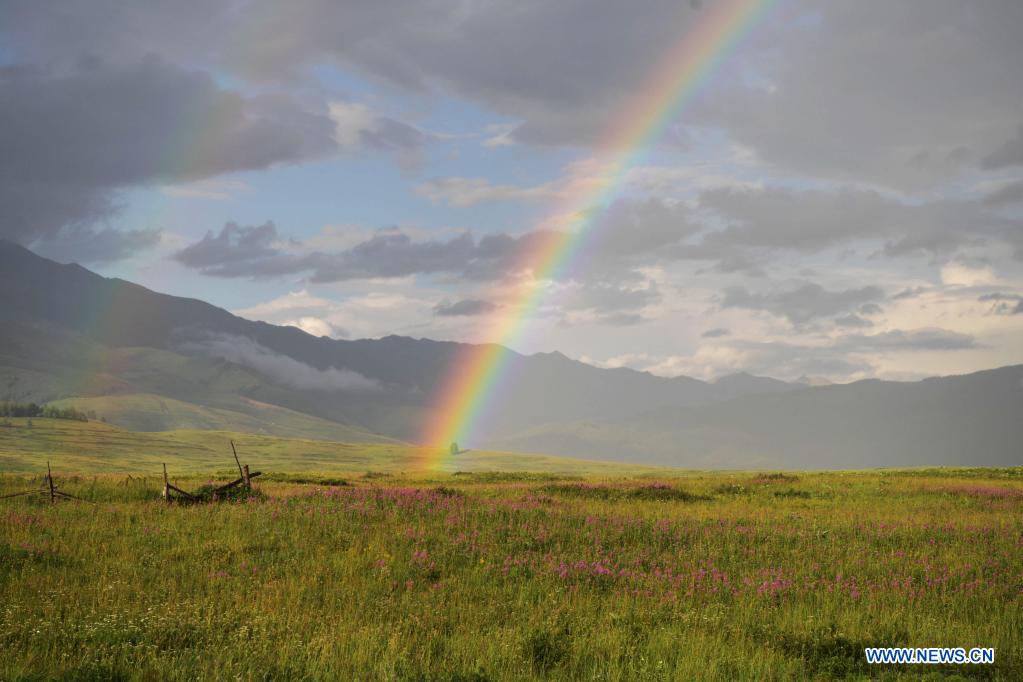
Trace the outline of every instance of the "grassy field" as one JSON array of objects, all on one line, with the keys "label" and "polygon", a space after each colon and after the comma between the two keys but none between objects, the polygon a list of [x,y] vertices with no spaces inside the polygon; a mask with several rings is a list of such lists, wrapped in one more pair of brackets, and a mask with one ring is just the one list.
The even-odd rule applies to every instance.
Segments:
[{"label": "grassy field", "polygon": [[106,396],[75,398],[52,401],[47,403],[59,408],[73,407],[81,411],[101,415],[109,422],[132,431],[163,431],[175,429],[241,431],[279,436],[352,442],[394,442],[393,440],[356,427],[346,426],[276,406],[236,397],[233,402],[246,409],[247,414],[236,410],[205,407],[154,394],[118,394]]},{"label": "grassy field", "polygon": [[[297,473],[310,472],[328,475],[360,474],[370,471],[389,473],[411,472],[422,469],[424,461],[436,459],[435,452],[399,443],[340,443],[321,440],[299,439],[224,431],[188,430],[153,432],[133,432],[97,422],[80,422],[68,420],[12,418],[0,421],[0,473],[38,473],[45,470],[47,460],[60,472],[84,475],[120,473],[125,474],[158,474],[163,463],[167,463],[172,473],[189,473],[227,471],[234,468],[230,443],[233,439],[241,457],[256,470]],[[447,471],[524,471],[570,475],[617,475],[661,470],[653,467],[628,466],[614,463],[535,455],[471,450],[452,458],[444,458],[442,468]]]},{"label": "grassy field", "polygon": [[[951,678],[1023,679],[1023,470],[926,470],[791,474],[588,471],[585,463],[562,463],[559,475],[552,459],[504,460],[498,452],[479,456],[504,472],[400,474],[412,454],[360,449],[358,461],[341,461],[342,445],[310,463],[320,474],[266,465],[277,450],[308,454],[293,442],[243,438],[245,459],[270,472],[251,499],[190,506],[169,506],[158,499],[159,478],[118,475],[57,475],[65,489],[92,503],[20,497],[0,502],[0,679],[102,679],[310,679],[479,680],[558,679],[716,679]],[[137,473],[149,473],[155,460],[177,454],[174,471],[222,468],[226,434],[122,434],[123,448],[95,425],[90,444],[65,444],[54,434],[47,447],[64,447],[57,461],[85,473],[105,462],[109,471],[127,471],[139,447]],[[877,645],[996,647],[994,666],[866,666],[862,648]],[[46,447],[13,459],[18,443],[4,442],[3,466],[38,471]],[[39,475],[0,475],[0,494],[40,485]],[[211,477],[193,474],[175,481],[192,490]],[[549,472],[513,473],[510,468],[545,465]]]}]

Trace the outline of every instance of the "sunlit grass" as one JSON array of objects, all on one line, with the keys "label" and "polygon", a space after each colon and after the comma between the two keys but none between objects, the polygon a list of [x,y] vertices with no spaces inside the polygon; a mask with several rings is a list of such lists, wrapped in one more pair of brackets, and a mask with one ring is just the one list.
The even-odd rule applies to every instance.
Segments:
[{"label": "sunlit grass", "polygon": [[[275,475],[259,482],[260,496],[246,502],[170,507],[158,499],[161,478],[116,476],[64,478],[64,488],[95,504],[20,498],[0,501],[0,677],[95,679],[502,679],[793,679],[914,675],[920,670],[866,667],[861,648],[874,645],[994,646],[996,666],[928,669],[927,673],[1017,679],[1023,674],[1023,469],[765,475],[689,473],[585,478],[538,473]],[[29,476],[0,476],[0,495],[32,484]],[[211,479],[197,476],[176,481],[189,491]]]}]

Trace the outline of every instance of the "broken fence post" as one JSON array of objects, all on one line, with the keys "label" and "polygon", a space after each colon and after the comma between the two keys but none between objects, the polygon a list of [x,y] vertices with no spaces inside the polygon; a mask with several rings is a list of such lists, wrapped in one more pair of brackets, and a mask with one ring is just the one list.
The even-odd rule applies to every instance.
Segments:
[{"label": "broken fence post", "polygon": [[237,464],[239,472],[239,478],[245,478],[242,466],[239,460],[235,446],[232,439],[230,442],[233,454]]},{"label": "broken fence post", "polygon": [[166,464],[164,462],[163,467],[163,474],[164,482],[163,495],[168,505],[171,501],[170,492],[170,487],[167,472]]}]

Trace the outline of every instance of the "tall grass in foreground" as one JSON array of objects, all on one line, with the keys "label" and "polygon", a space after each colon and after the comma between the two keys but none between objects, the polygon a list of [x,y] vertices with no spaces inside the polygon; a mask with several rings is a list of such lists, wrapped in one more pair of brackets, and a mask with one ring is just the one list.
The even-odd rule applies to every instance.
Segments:
[{"label": "tall grass in foreground", "polygon": [[[1023,469],[994,471],[875,472],[859,474],[705,475],[674,479],[557,480],[534,476],[456,475],[430,481],[383,476],[345,480],[306,478],[263,482],[260,495],[241,502],[170,508],[156,498],[156,479],[98,478],[66,483],[67,491],[98,501],[92,505],[20,498],[0,501],[0,677],[7,679],[388,679],[414,680],[592,679],[796,679],[936,677],[1023,679]],[[997,665],[948,667],[866,666],[863,647],[878,646],[995,646]],[[25,487],[26,477],[0,476],[0,494]]]}]

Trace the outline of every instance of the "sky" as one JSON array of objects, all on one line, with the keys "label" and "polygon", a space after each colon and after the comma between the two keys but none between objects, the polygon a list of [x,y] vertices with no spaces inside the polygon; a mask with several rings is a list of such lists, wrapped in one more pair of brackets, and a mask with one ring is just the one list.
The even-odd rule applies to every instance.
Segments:
[{"label": "sky", "polygon": [[[620,122],[663,57],[687,39],[714,3],[647,0],[629,3],[594,0],[444,0],[349,2],[326,0],[130,3],[102,0],[74,3],[0,2],[0,235],[44,255],[175,295],[199,298],[245,316],[336,338],[407,336],[484,343],[502,316],[519,315],[514,293],[535,274],[515,256],[549,231],[572,229],[558,212],[567,196],[602,173],[601,142]],[[902,380],[974,371],[1023,361],[1023,2],[936,0],[803,2],[782,0],[767,12],[628,171],[618,191],[589,207],[591,230],[573,266],[553,276],[513,348],[524,353],[557,351],[595,365],[710,379],[741,371],[785,379],[804,377],[841,382],[873,377]]]}]

